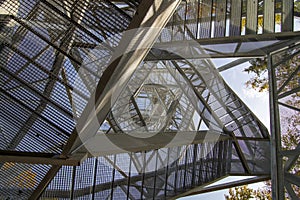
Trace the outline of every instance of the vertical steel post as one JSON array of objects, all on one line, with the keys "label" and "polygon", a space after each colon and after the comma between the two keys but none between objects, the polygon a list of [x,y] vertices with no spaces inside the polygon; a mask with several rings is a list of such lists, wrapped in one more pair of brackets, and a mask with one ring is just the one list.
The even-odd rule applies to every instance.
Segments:
[{"label": "vertical steel post", "polygon": [[76,176],[76,166],[73,166],[72,173],[72,181],[71,185],[70,198],[72,200],[74,199],[74,193],[76,181],[75,182]]},{"label": "vertical steel post", "polygon": [[94,166],[94,175],[93,179],[92,192],[92,200],[96,199],[95,198],[95,190],[97,182],[97,173],[98,163],[98,159],[96,156]]},{"label": "vertical steel post", "polygon": [[280,122],[279,113],[278,100],[276,80],[275,70],[272,66],[272,55],[268,53],[268,58],[267,60],[268,64],[269,86],[270,113],[271,141],[271,170],[272,192],[272,199],[280,200],[284,200],[284,184],[283,173],[282,160],[280,155],[281,145]]}]

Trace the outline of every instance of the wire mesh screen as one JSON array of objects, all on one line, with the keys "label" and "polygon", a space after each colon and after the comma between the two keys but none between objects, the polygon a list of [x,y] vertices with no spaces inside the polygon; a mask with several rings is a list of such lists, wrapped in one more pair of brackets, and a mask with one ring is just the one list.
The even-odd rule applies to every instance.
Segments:
[{"label": "wire mesh screen", "polygon": [[[162,199],[176,195],[202,184],[206,183],[226,175],[228,172],[228,162],[230,162],[230,155],[224,150],[230,148],[230,141],[227,140],[214,143],[193,144],[181,147],[165,148],[165,155],[163,155],[156,150],[146,152],[119,154],[114,155],[87,159],[81,166],[75,167],[63,167],[49,185],[43,194],[41,199],[52,198],[57,198],[61,199],[73,197],[79,199],[89,199],[93,198],[98,199],[123,199],[128,197],[130,199],[144,199],[151,198]],[[171,161],[171,157],[175,152],[180,155],[178,159]],[[170,161],[168,165],[161,165],[169,159]],[[160,159],[165,156],[165,160]]]},{"label": "wire mesh screen", "polygon": [[[102,75],[94,67],[81,64],[86,59],[91,48],[95,48],[106,38],[111,38],[108,45],[117,46],[122,34],[115,35],[126,29],[130,21],[130,17],[115,5],[108,1],[93,2],[73,1],[31,1],[7,1],[0,3],[0,7],[4,10],[6,18],[1,21],[1,33],[6,34],[5,40],[1,40],[0,50],[1,54],[0,78],[1,86],[1,113],[6,113],[0,117],[0,124],[2,128],[2,135],[1,148],[20,151],[60,153],[88,100],[91,92],[88,87],[88,81],[94,85]],[[78,84],[75,80],[81,67],[85,68],[85,77],[80,79],[83,83]],[[109,50],[103,51],[103,57],[108,61]],[[71,106],[76,103],[76,110]],[[95,23],[104,18],[100,23]],[[70,93],[74,96],[72,100]],[[6,124],[5,129],[2,124]]]},{"label": "wire mesh screen", "polygon": [[6,162],[1,164],[0,171],[0,198],[3,199],[11,198],[14,199],[28,199],[33,191],[34,191],[47,172],[51,166],[44,165],[40,165],[22,164],[16,163]]}]

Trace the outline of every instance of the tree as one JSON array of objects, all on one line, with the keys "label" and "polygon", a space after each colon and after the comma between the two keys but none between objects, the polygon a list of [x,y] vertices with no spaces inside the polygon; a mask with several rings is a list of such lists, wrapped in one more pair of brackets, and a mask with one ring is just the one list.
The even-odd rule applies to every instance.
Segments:
[{"label": "tree", "polygon": [[[300,85],[300,50],[296,48],[286,52],[286,54],[279,54],[277,58],[273,58],[275,62],[282,60],[282,58],[286,57],[290,58],[284,62],[279,64],[275,69],[275,73],[277,88],[279,91],[279,95],[289,91],[296,91],[286,97],[279,99],[285,109],[289,108],[298,108],[294,109],[284,110],[284,109],[280,110],[281,120],[282,146],[282,150],[290,150],[295,149],[300,142],[300,117],[298,109],[300,109],[300,93],[297,89]],[[253,75],[246,83],[247,87],[254,89],[260,92],[267,92],[269,89],[268,79],[267,58],[257,58],[250,61],[250,66],[245,69],[244,71]],[[229,195],[225,198],[229,200],[238,199],[271,199],[271,182],[269,181],[264,183],[267,185],[261,190],[254,190],[245,186],[237,187],[229,190]],[[290,173],[300,176],[300,161],[299,157],[294,166],[290,169]],[[296,195],[300,198],[300,186],[292,185]],[[287,158],[283,157],[283,163],[287,162]],[[286,195],[286,199],[290,199],[287,193]]]},{"label": "tree", "polygon": [[225,195],[225,199],[228,200],[246,200],[250,199],[261,200],[271,200],[271,192],[269,188],[260,189],[256,190],[253,189],[248,187],[248,185],[243,185],[245,186],[241,186],[229,189],[229,195]]},{"label": "tree", "polygon": [[[300,72],[298,68],[300,63],[299,55],[294,53],[299,49],[294,49],[289,51],[283,55],[279,54],[277,59],[280,59],[280,57],[290,57],[292,58],[287,60],[278,67],[276,68],[275,75],[277,80],[277,84],[279,87],[283,85],[290,76],[290,75],[294,74],[294,78],[288,82],[288,84],[283,88],[282,92],[293,89],[299,85]],[[244,69],[245,72],[253,74],[253,77],[248,81],[246,83],[247,86],[254,89],[260,91],[258,92],[268,91],[269,87],[268,85],[267,68],[267,58],[256,58],[249,61],[250,66]],[[294,101],[296,106],[299,106],[299,99],[295,98]],[[300,92],[297,92],[293,97],[300,97]]]},{"label": "tree", "polygon": [[264,58],[257,58],[249,61],[250,65],[248,68],[244,69],[245,72],[254,74],[252,78],[246,82],[246,86],[259,91],[260,92],[268,91],[269,85],[268,86],[267,67],[267,60]]}]

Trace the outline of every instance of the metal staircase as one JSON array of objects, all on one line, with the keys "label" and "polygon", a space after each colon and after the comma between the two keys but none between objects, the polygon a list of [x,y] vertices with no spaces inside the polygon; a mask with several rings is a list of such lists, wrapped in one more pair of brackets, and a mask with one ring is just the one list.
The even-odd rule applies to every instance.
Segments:
[{"label": "metal staircase", "polygon": [[[300,36],[295,25],[296,12],[292,0],[281,1],[265,0],[189,0],[183,1],[135,0],[94,0],[84,1],[68,0],[64,1],[52,0],[0,1],[0,34],[0,111],[0,162],[0,199],[168,199],[220,189],[223,185],[207,187],[213,182],[230,175],[255,176],[251,179],[227,185],[243,184],[272,178],[274,187],[273,196],[280,198],[284,180],[289,194],[294,197],[292,185],[297,185],[297,179],[289,171],[300,151],[278,153],[280,134],[276,128],[279,118],[278,107],[279,99],[299,91],[299,86],[282,95],[283,88],[279,86],[279,96],[275,95],[277,86],[273,79],[271,90],[271,131],[277,133],[270,138],[267,129],[222,78],[220,71],[229,69],[256,57],[277,55],[278,50],[296,45]],[[209,58],[236,57],[234,61],[217,69]],[[279,174],[282,155],[289,156],[289,163],[286,168],[285,179]],[[268,65],[270,71],[279,66],[274,61]],[[290,76],[297,76],[297,69]]]}]

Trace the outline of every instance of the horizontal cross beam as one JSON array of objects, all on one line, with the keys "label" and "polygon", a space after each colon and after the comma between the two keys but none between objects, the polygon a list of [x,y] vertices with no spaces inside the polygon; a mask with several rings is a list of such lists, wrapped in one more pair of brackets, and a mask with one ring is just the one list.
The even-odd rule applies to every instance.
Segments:
[{"label": "horizontal cross beam", "polygon": [[87,150],[94,156],[103,156],[121,153],[136,152],[148,151],[163,148],[168,148],[172,147],[188,145],[193,144],[197,144],[209,142],[215,142],[222,141],[230,139],[230,136],[224,134],[220,132],[208,130],[206,131],[194,131],[166,132],[158,133],[149,137],[152,133],[143,133],[141,132],[125,134],[127,133],[119,133],[97,134],[92,138],[82,145],[80,149],[76,149],[76,153],[83,153]]},{"label": "horizontal cross beam", "polygon": [[11,151],[1,150],[0,153],[0,161],[1,163],[8,162],[14,162],[21,163],[34,164],[55,165],[56,165],[79,166],[81,162],[85,159],[86,155],[87,154],[77,154],[73,156],[66,158],[60,158],[59,155],[54,154],[50,153],[29,152],[25,152]]}]

